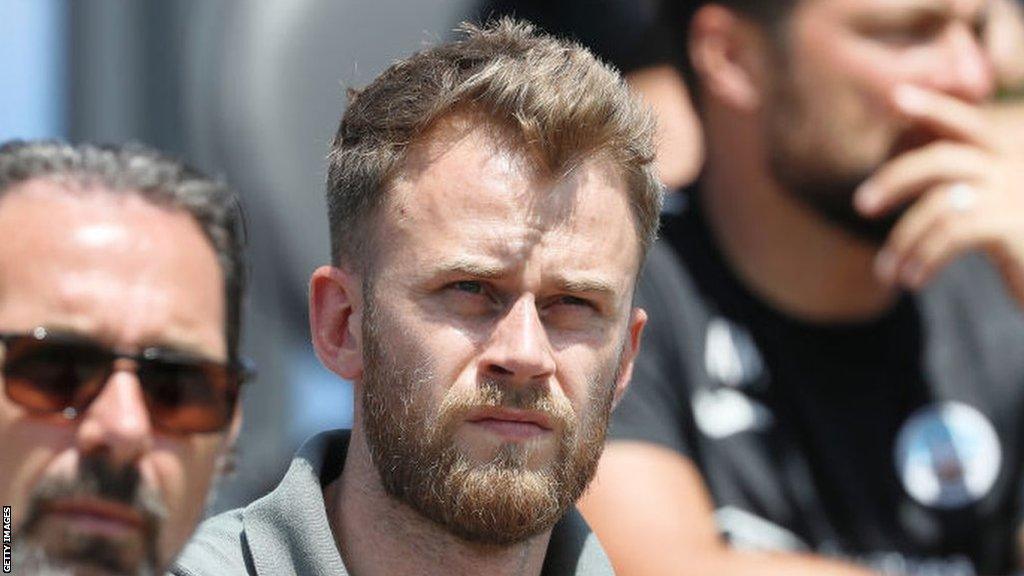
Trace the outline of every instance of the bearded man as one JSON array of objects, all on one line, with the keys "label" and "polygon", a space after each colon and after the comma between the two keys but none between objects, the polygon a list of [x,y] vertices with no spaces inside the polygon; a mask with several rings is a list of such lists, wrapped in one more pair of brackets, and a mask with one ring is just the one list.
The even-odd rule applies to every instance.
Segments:
[{"label": "bearded man", "polygon": [[327,191],[334,263],[314,272],[310,288],[311,331],[318,357],[334,372],[355,382],[356,408],[353,430],[317,436],[302,448],[282,483],[264,499],[206,523],[176,569],[177,574],[608,574],[611,570],[599,545],[572,507],[594,473],[611,407],[626,388],[646,315],[632,304],[634,281],[656,228],[661,196],[652,172],[652,123],[615,74],[580,47],[534,33],[529,27],[505,20],[483,29],[465,27],[463,39],[431,48],[395,64],[353,98],[341,122],[330,157]]},{"label": "bearded man", "polygon": [[677,47],[704,127],[706,162],[698,183],[682,195],[682,209],[664,219],[663,241],[652,251],[637,301],[653,313],[630,392],[616,411],[596,482],[581,506],[622,575],[705,574],[1005,574],[1021,567],[1016,543],[1024,515],[1021,499],[1024,399],[1024,323],[1024,156],[1019,135],[1009,138],[985,114],[994,86],[992,65],[982,47],[990,17],[986,0],[677,0],[672,21],[687,39]]}]

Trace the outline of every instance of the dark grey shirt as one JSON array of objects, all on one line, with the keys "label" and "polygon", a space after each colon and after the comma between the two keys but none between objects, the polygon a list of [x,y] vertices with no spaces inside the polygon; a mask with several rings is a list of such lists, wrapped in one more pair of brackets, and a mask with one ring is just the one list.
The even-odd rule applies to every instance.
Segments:
[{"label": "dark grey shirt", "polygon": [[[349,431],[336,430],[314,436],[301,447],[281,483],[270,493],[247,506],[214,517],[203,523],[170,572],[176,576],[232,576],[236,575],[267,576],[348,575],[327,520],[322,493],[323,485],[333,480],[342,469],[350,436]],[[542,576],[587,576],[610,575],[614,572],[596,537],[576,510],[572,509],[554,528],[542,572]]]},{"label": "dark grey shirt", "polygon": [[888,313],[862,322],[818,323],[791,317],[757,296],[731,268],[701,210],[701,193],[690,191],[681,197],[690,203],[680,214],[664,217],[660,242],[651,250],[637,292],[637,303],[650,312],[629,388],[612,416],[610,440],[654,443],[674,451],[698,467],[714,501],[716,525],[729,543],[738,548],[820,554],[857,562],[880,572],[919,576],[959,576],[1012,573],[1017,567],[1017,536],[1024,514],[1024,319],[989,260],[973,254],[949,264],[923,291],[903,295]]}]

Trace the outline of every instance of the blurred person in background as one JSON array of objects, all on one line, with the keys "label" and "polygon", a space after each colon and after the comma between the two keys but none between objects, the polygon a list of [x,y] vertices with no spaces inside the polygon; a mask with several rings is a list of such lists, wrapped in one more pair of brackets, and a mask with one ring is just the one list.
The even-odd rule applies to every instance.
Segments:
[{"label": "blurred person in background", "polygon": [[782,2],[724,1],[671,4],[671,20],[685,34],[678,45],[705,134],[706,165],[679,213],[664,217],[663,240],[653,249],[638,292],[638,304],[652,313],[632,386],[613,417],[607,449],[581,508],[607,548],[619,574],[1006,574],[1019,566],[1016,536],[1021,526],[1021,421],[1024,416],[1024,326],[1019,309],[1024,299],[1024,150],[986,108],[997,88],[993,63],[983,46],[991,7],[985,0],[793,0]]},{"label": "blurred person in background", "polygon": [[483,21],[504,16],[520,18],[530,21],[548,33],[577,41],[592,50],[597,57],[615,67],[623,74],[628,84],[655,113],[657,118],[656,145],[656,166],[659,178],[671,191],[690,183],[697,175],[702,157],[700,127],[692,108],[686,86],[675,64],[677,33],[669,23],[658,16],[662,0],[562,0],[558,2],[543,0],[482,0],[473,9],[472,16]]},{"label": "blurred person in background", "polygon": [[[598,57],[619,69],[630,85],[656,113],[658,123],[656,136],[657,154],[656,163],[661,181],[672,191],[690,184],[699,171],[702,160],[702,135],[680,68],[679,59],[685,55],[678,45],[679,29],[662,16],[663,0],[564,0],[558,3],[539,0],[483,0],[474,9],[474,16],[484,20],[505,15],[526,19],[552,34],[577,40],[592,50]],[[1001,102],[988,108],[996,123],[1005,127],[1006,133],[1020,135],[1024,121],[1024,105],[1018,103],[1024,93],[1024,4],[1017,0],[991,0],[989,25],[985,35],[985,48],[992,58],[998,91],[1004,95]]]},{"label": "blurred person in background", "polygon": [[0,501],[11,510],[13,566],[15,574],[155,575],[163,572],[191,534],[202,515],[207,493],[239,428],[238,392],[245,372],[238,359],[240,304],[244,286],[242,221],[235,195],[225,186],[155,152],[139,147],[72,146],[53,142],[11,142],[0,146],[0,363]]},{"label": "blurred person in background", "polygon": [[633,306],[634,283],[656,229],[662,194],[654,173],[651,116],[630,95],[618,75],[580,47],[534,33],[530,27],[504,19],[484,29],[465,27],[461,39],[425,50],[394,64],[349,101],[330,154],[327,191],[333,265],[319,268],[311,277],[309,302],[313,344],[324,366],[355,384],[354,429],[316,435],[300,449],[282,483],[263,499],[205,522],[173,571],[182,576],[238,574],[611,574],[606,556],[573,505],[591,478],[603,445],[609,412],[629,380],[646,315]]}]

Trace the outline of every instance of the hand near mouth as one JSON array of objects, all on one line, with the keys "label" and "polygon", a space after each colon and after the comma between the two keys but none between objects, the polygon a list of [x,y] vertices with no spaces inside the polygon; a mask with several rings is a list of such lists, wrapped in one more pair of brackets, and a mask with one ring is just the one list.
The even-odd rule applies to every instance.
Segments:
[{"label": "hand near mouth", "polygon": [[942,136],[932,143],[891,160],[861,187],[855,198],[855,205],[867,217],[882,216],[904,206],[909,206],[891,233],[877,259],[876,267],[879,278],[886,283],[916,290],[926,284],[952,259],[970,250],[982,250],[996,264],[1010,292],[1024,308],[1024,158],[1020,148],[1020,138],[1006,138],[982,108],[943,94],[904,85],[894,93],[894,102],[899,113]]}]

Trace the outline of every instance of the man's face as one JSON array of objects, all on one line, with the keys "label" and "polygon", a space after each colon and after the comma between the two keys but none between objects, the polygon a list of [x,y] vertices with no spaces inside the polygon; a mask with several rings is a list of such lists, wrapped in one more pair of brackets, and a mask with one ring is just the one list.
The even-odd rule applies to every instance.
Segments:
[{"label": "man's face", "polygon": [[[226,445],[226,433],[175,435],[156,430],[149,416],[140,385],[131,367],[118,364],[95,400],[72,421],[59,414],[32,413],[0,393],[0,501],[13,507],[15,571],[34,573],[115,574],[159,574],[180,549],[199,521],[218,457]],[[0,202],[0,333],[24,333],[42,326],[53,332],[71,333],[129,353],[153,347],[221,361],[226,355],[222,274],[213,249],[192,217],[184,212],[158,207],[133,195],[116,196],[99,189],[73,189],[39,178],[13,188]]]},{"label": "man's face", "polygon": [[900,213],[882,221],[869,221],[857,214],[851,203],[856,187],[892,157],[935,140],[939,135],[897,118],[890,103],[895,86],[909,84],[940,91],[973,103],[984,101],[993,91],[992,69],[979,43],[985,27],[987,0],[802,0],[785,23],[773,55],[775,70],[765,99],[766,145],[773,173],[782,185],[811,207],[858,236],[876,242],[883,240]]},{"label": "man's face", "polygon": [[488,126],[471,128],[470,117],[454,117],[437,128],[413,150],[390,194],[375,237],[380,243],[364,291],[361,419],[374,460],[386,491],[464,540],[508,545],[549,529],[578,497],[591,478],[602,447],[610,407],[625,385],[643,322],[642,312],[632,310],[631,299],[640,252],[623,179],[604,163],[588,162],[560,181],[535,173],[536,160],[508,144],[513,137]]}]

